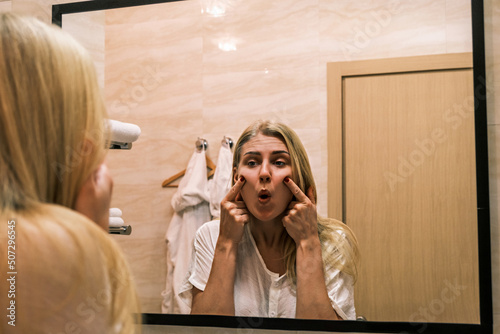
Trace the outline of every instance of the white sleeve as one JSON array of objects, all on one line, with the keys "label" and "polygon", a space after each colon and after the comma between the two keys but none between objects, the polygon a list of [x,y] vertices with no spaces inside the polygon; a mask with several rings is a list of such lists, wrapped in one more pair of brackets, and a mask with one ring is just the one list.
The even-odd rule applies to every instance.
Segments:
[{"label": "white sleeve", "polygon": [[192,301],[192,288],[194,287],[204,292],[204,290],[208,280],[212,265],[214,254],[215,246],[218,236],[218,223],[215,227],[212,221],[201,226],[196,233],[193,244],[193,248],[190,266],[187,273],[180,290],[179,296],[184,303],[191,307]]},{"label": "white sleeve", "polygon": [[353,278],[349,275],[339,271],[338,269],[327,270],[326,281],[326,286],[332,306],[339,316],[344,320],[356,320],[356,316],[354,302],[354,286]]}]

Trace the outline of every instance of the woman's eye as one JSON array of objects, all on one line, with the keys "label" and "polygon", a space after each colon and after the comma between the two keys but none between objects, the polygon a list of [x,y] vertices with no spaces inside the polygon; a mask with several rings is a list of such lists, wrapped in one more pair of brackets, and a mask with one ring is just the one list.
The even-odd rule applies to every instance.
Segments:
[{"label": "woman's eye", "polygon": [[256,166],[257,165],[256,161],[251,160],[247,162],[247,165],[250,166]]},{"label": "woman's eye", "polygon": [[279,167],[284,166],[287,164],[283,161],[275,161],[275,165],[277,166],[281,166]]}]

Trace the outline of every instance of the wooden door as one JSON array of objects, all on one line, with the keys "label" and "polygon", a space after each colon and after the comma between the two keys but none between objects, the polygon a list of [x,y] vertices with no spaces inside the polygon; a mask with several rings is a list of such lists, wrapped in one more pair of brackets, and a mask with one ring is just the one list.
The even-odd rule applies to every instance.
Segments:
[{"label": "wooden door", "polygon": [[362,260],[355,292],[357,314],[374,321],[441,322],[479,323],[479,310],[477,220],[475,182],[474,109],[472,71],[472,54],[462,54],[416,57],[328,64],[329,150],[329,215],[342,220],[353,229],[358,239]]}]

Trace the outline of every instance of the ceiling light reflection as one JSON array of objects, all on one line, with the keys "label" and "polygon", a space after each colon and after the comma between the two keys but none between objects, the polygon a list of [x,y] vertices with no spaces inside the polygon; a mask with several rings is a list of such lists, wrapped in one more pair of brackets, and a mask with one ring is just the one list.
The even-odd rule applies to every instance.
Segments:
[{"label": "ceiling light reflection", "polygon": [[216,17],[220,17],[225,15],[228,8],[230,8],[234,5],[232,4],[233,0],[200,0],[201,9],[201,13],[203,14],[205,13],[211,16]]},{"label": "ceiling light reflection", "polygon": [[220,50],[228,52],[229,51],[236,51],[237,49],[236,44],[236,40],[233,38],[224,38],[218,42],[218,47]]}]

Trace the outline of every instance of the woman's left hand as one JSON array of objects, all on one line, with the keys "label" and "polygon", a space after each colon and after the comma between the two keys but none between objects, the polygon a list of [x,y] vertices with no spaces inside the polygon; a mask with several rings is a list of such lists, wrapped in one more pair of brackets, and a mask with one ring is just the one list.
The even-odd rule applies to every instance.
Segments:
[{"label": "woman's left hand", "polygon": [[297,246],[296,261],[297,287],[296,317],[303,319],[322,319],[329,320],[340,319],[336,312],[333,308],[329,297],[325,282],[321,245],[318,234],[317,214],[313,188],[307,189],[307,197],[301,190],[291,179],[287,178],[284,182],[298,201],[292,201],[289,206],[286,214],[283,219],[283,223],[288,233],[294,240]]},{"label": "woman's left hand", "polygon": [[294,183],[292,179],[287,177],[284,182],[295,197],[296,201],[292,201],[289,205],[286,214],[282,220],[284,226],[288,233],[294,240],[298,246],[303,241],[307,241],[312,239],[318,239],[317,217],[317,213],[314,196],[313,188],[311,186],[307,191],[307,196],[303,193],[299,187]]}]

